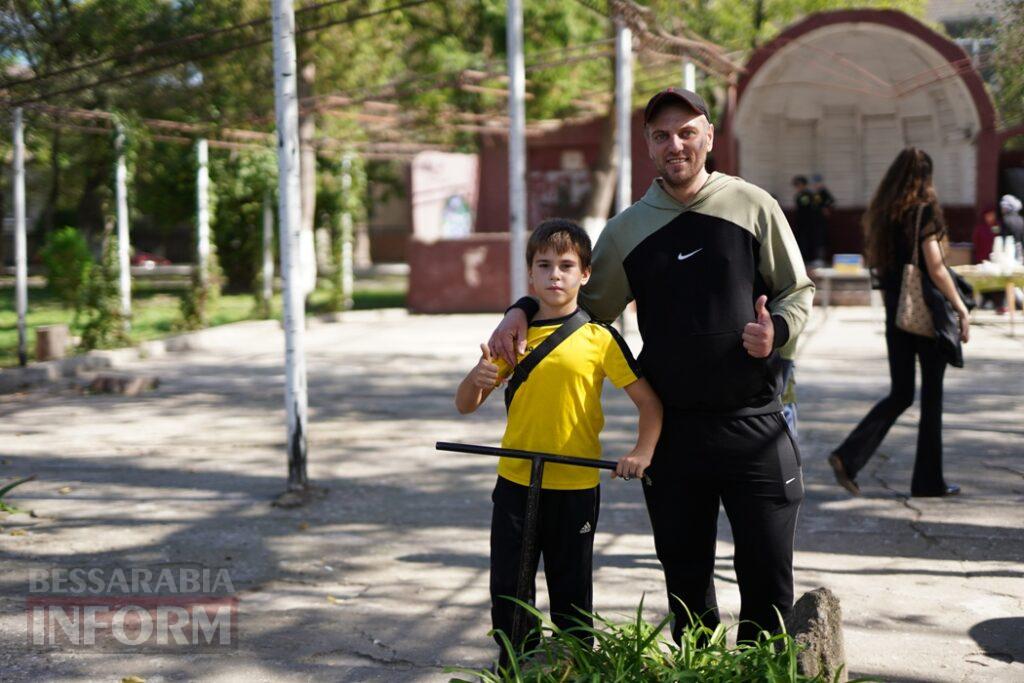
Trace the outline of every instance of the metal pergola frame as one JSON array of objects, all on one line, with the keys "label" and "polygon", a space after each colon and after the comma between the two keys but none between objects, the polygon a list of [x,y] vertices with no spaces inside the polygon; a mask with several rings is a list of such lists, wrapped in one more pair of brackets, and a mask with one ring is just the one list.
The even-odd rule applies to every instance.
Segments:
[{"label": "metal pergola frame", "polygon": [[[394,127],[411,128],[421,134],[446,133],[503,134],[509,136],[511,264],[516,264],[525,243],[525,137],[601,116],[611,94],[606,88],[575,100],[580,114],[555,121],[526,122],[525,101],[530,98],[527,75],[534,71],[616,56],[616,114],[619,143],[617,210],[625,208],[631,199],[629,124],[636,87],[649,82],[652,77],[633,80],[632,54],[644,55],[651,63],[673,63],[677,77],[681,60],[687,60],[686,74],[695,73],[695,67],[733,83],[741,69],[721,48],[680,27],[676,35],[656,26],[652,12],[628,0],[609,0],[607,14],[582,0],[578,1],[607,17],[615,25],[615,37],[534,54],[535,62],[526,65],[522,51],[522,0],[509,0],[507,20],[509,50],[507,64],[494,60],[476,68],[436,72],[432,81],[419,74],[357,91],[325,94],[299,100],[295,86],[295,34],[345,22],[340,20],[313,27],[296,27],[293,0],[271,0],[274,54],[276,133],[204,123],[141,119],[155,141],[196,145],[199,164],[206,148],[234,150],[277,148],[279,160],[279,225],[285,310],[289,475],[289,491],[302,492],[309,486],[305,473],[306,433],[305,364],[302,343],[303,302],[294,283],[297,243],[298,170],[297,119],[300,109],[357,121],[367,140],[346,140],[321,135],[314,140],[318,149],[355,154],[367,159],[407,159],[424,150],[453,151],[453,145],[433,141],[411,143],[394,139]],[[20,359],[24,361],[26,295],[23,109],[14,109],[14,166],[16,281]],[[424,89],[447,87],[508,100],[507,112],[447,110],[425,122],[423,112],[406,111],[399,100]],[[38,98],[23,101],[25,108],[40,115],[40,124],[86,134],[119,137],[114,113],[51,105]],[[124,159],[118,142],[118,221],[125,261],[128,237]],[[525,274],[511,265],[513,297],[526,293]],[[131,72],[119,78],[139,77],[167,65]],[[257,127],[271,123],[265,116],[246,122]],[[197,189],[198,215],[203,216],[202,191]],[[302,12],[337,3],[326,2],[298,10]],[[122,299],[131,304],[122,280]]]}]

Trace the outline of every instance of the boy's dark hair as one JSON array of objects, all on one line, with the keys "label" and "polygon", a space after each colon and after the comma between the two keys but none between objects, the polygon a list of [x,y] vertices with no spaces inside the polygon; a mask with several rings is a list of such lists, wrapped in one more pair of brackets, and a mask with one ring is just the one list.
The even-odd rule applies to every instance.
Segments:
[{"label": "boy's dark hair", "polygon": [[795,186],[798,185],[804,185],[804,186],[808,185],[808,180],[806,176],[801,175],[797,175],[792,178],[791,184]]},{"label": "boy's dark hair", "polygon": [[556,218],[543,221],[535,228],[529,238],[526,249],[526,260],[528,267],[532,266],[533,257],[539,251],[549,248],[560,254],[570,252],[575,252],[580,260],[581,269],[590,269],[592,249],[590,237],[577,223],[566,219]]}]

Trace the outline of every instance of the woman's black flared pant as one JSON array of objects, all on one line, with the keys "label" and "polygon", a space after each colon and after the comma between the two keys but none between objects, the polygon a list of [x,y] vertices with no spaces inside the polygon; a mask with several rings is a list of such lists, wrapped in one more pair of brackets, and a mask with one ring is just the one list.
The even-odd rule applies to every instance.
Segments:
[{"label": "woman's black flared pant", "polygon": [[891,380],[890,394],[878,402],[835,451],[841,459],[848,474],[853,478],[865,466],[899,416],[914,403],[916,358],[920,363],[922,376],[920,414],[916,452],[911,487],[911,494],[923,495],[941,493],[946,487],[942,470],[942,407],[943,381],[946,362],[933,340],[902,331],[890,321],[885,328]]},{"label": "woman's black flared pant", "polygon": [[691,614],[713,629],[719,622],[714,577],[719,509],[723,506],[731,524],[734,546],[734,564],[741,598],[740,623],[736,636],[739,641],[755,641],[759,630],[778,631],[780,614],[785,617],[793,605],[793,550],[795,526],[804,491],[798,451],[781,412],[755,416],[736,417],[677,413],[666,406],[663,429],[644,489],[657,555],[663,567],[673,623],[672,636],[678,642]]}]

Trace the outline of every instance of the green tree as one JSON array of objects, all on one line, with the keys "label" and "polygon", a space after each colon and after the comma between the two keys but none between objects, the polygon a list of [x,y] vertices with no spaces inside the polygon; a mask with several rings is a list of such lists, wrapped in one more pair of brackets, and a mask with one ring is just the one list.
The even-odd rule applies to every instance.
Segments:
[{"label": "green tree", "polygon": [[346,292],[344,286],[347,265],[344,261],[343,254],[346,247],[354,252],[354,226],[358,223],[365,221],[368,215],[368,204],[366,164],[353,154],[336,160],[324,160],[320,163],[327,168],[320,174],[321,182],[318,192],[317,206],[321,214],[317,223],[326,230],[330,237],[331,273],[328,306],[331,311],[341,311],[351,306],[351,292]]},{"label": "green tree", "polygon": [[277,161],[273,150],[254,149],[236,152],[215,151],[211,154],[210,165],[211,195],[216,197],[211,223],[217,227],[214,231],[216,249],[228,289],[232,291],[256,291],[258,270],[262,261],[262,217],[264,196],[275,194],[277,181]]},{"label": "green tree", "polygon": [[79,299],[83,285],[87,280],[93,265],[93,258],[86,241],[79,231],[72,227],[66,227],[50,234],[40,253],[47,272],[47,285],[52,292],[57,295],[65,308],[73,308]]},{"label": "green tree", "polygon": [[[433,122],[469,123],[454,112],[507,116],[507,98],[498,94],[505,86],[507,52],[506,37],[506,3],[502,0],[454,0],[434,4],[409,19],[415,30],[406,58],[409,69],[424,76],[401,83],[398,89],[421,125]],[[589,114],[604,113],[608,124],[601,140],[606,143],[613,135],[612,115],[613,61],[607,54],[610,46],[594,46],[589,54],[598,56],[592,59],[576,59],[584,53],[568,54],[563,50],[612,37],[609,18],[580,2],[526,2],[524,6],[524,40],[529,98],[526,104],[528,120],[563,118],[581,112],[580,100],[605,100],[600,108],[587,107]],[[591,200],[584,213],[606,217],[610,208],[614,180],[614,146],[604,143],[597,170],[592,174]],[[454,143],[472,151],[478,143],[478,134],[438,125],[436,141]],[[494,94],[473,92],[460,88],[465,70],[480,71],[487,75],[471,84],[491,89]]]},{"label": "green tree", "polygon": [[[143,0],[84,0],[76,3],[54,0],[12,0],[0,6],[0,42],[3,58],[18,68],[6,72],[3,87],[14,101],[46,96],[50,103],[94,109],[134,109],[156,90],[153,79],[142,79],[131,83],[85,89],[59,96],[52,93],[113,77],[131,65],[133,60],[117,60],[98,64],[92,69],[60,73],[69,67],[120,52],[132,46],[156,43],[172,36],[176,28],[174,3]],[[35,165],[48,167],[47,202],[40,216],[44,232],[61,223],[75,224],[92,234],[102,230],[106,188],[109,184],[111,151],[105,137],[81,136],[51,125],[64,122],[58,117],[29,114],[27,144],[34,152]],[[39,80],[28,79],[55,73],[59,75]]]},{"label": "green tree", "polygon": [[73,327],[80,326],[81,332],[80,348],[86,350],[124,346],[129,342],[125,317],[122,312],[118,284],[118,257],[117,238],[112,229],[107,229],[104,234],[101,256],[98,263],[89,270],[76,311]]},{"label": "green tree", "polygon": [[917,17],[923,17],[928,0],[682,0],[651,0],[646,3],[671,25],[675,22],[681,22],[702,37],[731,51],[748,51],[756,48],[768,41],[792,23],[812,13],[848,9],[897,9]]},{"label": "green tree", "polygon": [[[214,122],[212,134],[221,126],[274,131],[271,51],[269,13],[266,0],[11,0],[0,5],[0,65],[8,68],[2,87],[13,100],[44,96],[53,105],[126,112],[137,122],[145,118],[197,123]],[[310,159],[320,156],[319,173],[335,174],[338,149],[315,142],[324,135],[357,146],[371,140],[442,142],[470,151],[478,144],[478,133],[465,127],[485,117],[505,116],[505,0],[445,0],[356,20],[394,6],[397,0],[364,0],[304,10],[300,4],[297,21],[300,30],[333,22],[340,24],[299,35],[300,71],[303,75],[303,152],[308,177]],[[567,56],[564,50],[612,37],[608,0],[553,2],[530,0],[524,4],[529,120],[569,117],[584,112],[611,115],[613,66],[609,43]],[[109,138],[52,126],[61,118],[29,111],[28,142],[34,172],[46,175],[44,227],[77,225],[95,244],[111,211],[113,151]],[[925,0],[648,0],[660,25],[670,30],[684,26],[738,54],[760,44],[808,12],[851,6],[899,7],[919,16]],[[132,185],[133,243],[168,244],[170,234],[192,234],[195,161],[190,144],[150,138],[139,141]],[[243,170],[239,178],[228,182],[226,201],[241,201],[248,236],[231,226],[217,240],[230,287],[249,288],[252,266],[235,265],[234,242],[257,244],[259,220],[252,220],[268,179]],[[333,93],[356,99],[386,99],[401,105],[390,123],[365,122],[325,98]],[[611,126],[606,131],[589,213],[606,216],[611,193],[604,192],[615,180]],[[305,219],[334,226],[337,215],[329,205],[319,210],[307,195]],[[1012,65],[1005,69],[1004,110],[1011,113],[1015,102]],[[326,177],[305,186],[319,189],[319,202],[338,178]],[[702,87],[711,100],[722,83],[711,80]],[[243,219],[226,217],[218,208],[218,227]],[[180,246],[174,258],[190,258],[194,250]],[[173,39],[179,42],[154,51],[153,46]],[[178,137],[194,137],[201,132],[181,130]],[[656,70],[638,65],[638,77]],[[238,264],[250,262],[245,246]],[[112,80],[127,73],[137,74],[128,80]]]},{"label": "green tree", "polygon": [[[1024,32],[1024,0],[1009,0],[995,5],[998,17],[995,32],[996,46],[993,59],[996,75],[995,98],[1004,128],[1024,124],[1024,41],[1020,40]],[[1009,141],[1008,145],[1014,148],[1024,148],[1024,136],[1019,135]]]}]

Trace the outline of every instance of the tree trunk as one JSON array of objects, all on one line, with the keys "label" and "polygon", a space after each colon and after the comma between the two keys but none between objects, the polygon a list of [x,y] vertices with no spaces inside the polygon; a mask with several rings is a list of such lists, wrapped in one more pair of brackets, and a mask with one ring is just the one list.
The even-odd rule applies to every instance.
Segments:
[{"label": "tree trunk", "polygon": [[361,221],[354,226],[353,243],[353,265],[355,270],[363,271],[368,269],[373,265],[371,253],[371,244],[368,221]]},{"label": "tree trunk", "polygon": [[614,201],[618,171],[618,143],[615,121],[614,97],[609,100],[608,110],[603,123],[597,162],[591,173],[591,190],[584,207],[583,226],[592,237],[599,233],[607,220]]},{"label": "tree trunk", "polygon": [[61,151],[61,131],[58,127],[53,132],[51,147],[50,182],[48,196],[41,222],[43,232],[42,237],[43,242],[54,229],[54,217],[57,210],[57,204],[60,198],[60,171],[59,158]]},{"label": "tree trunk", "polygon": [[299,133],[301,226],[300,259],[302,266],[302,282],[307,296],[316,287],[316,249],[314,236],[316,207],[316,159],[315,138],[317,125],[315,108],[308,98],[314,97],[315,91],[316,67],[309,50],[304,50],[299,56],[298,98],[300,103],[298,135]]},{"label": "tree trunk", "polygon": [[86,178],[83,189],[76,208],[76,225],[84,234],[92,247],[98,234],[102,234],[106,224],[100,190],[110,179],[110,163],[93,163],[91,172]]},{"label": "tree trunk", "polygon": [[[618,170],[618,145],[616,119],[615,115],[616,91],[615,75],[616,71],[615,57],[611,57],[608,61],[609,70],[612,76],[609,86],[607,105],[601,133],[597,161],[591,172],[591,190],[584,206],[582,223],[584,228],[592,238],[597,238],[609,216],[615,199]],[[609,26],[607,37],[615,37],[614,29]]]},{"label": "tree trunk", "polygon": [[753,30],[750,48],[755,51],[759,45],[759,36],[766,19],[765,8],[765,4],[764,0],[756,0],[753,6]]},{"label": "tree trunk", "polygon": [[[8,247],[8,242],[13,242],[13,234],[9,240],[4,231],[1,223],[0,225],[0,268],[6,266],[5,254]],[[0,187],[4,187],[4,191],[0,191],[0,222],[6,217],[6,199],[8,192],[1,179],[0,181]],[[0,171],[0,180],[5,170],[9,176],[7,185],[10,186],[13,181],[13,174],[9,164],[4,164]],[[13,220],[11,226],[13,231]]]}]

